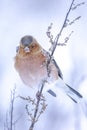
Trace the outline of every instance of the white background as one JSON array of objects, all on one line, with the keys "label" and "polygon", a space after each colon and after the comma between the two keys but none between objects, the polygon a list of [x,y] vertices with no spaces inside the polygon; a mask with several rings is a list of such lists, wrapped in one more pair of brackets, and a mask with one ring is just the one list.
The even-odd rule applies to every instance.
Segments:
[{"label": "white background", "polygon": [[[47,28],[52,21],[53,25],[52,32],[55,37],[62,25],[67,11],[70,5],[71,1],[67,0],[63,1],[63,0],[26,0],[1,0],[0,3],[0,129],[4,129],[4,125],[6,114],[9,109],[10,101],[10,93],[16,84],[17,90],[16,88],[17,94],[26,96],[30,94],[33,95],[34,91],[31,89],[24,86],[14,68],[14,57],[16,53],[16,47],[19,43],[21,37],[25,35],[33,35],[37,40],[44,48],[44,49],[48,50],[50,46],[49,40],[46,35]],[[86,108],[87,100],[87,3],[73,11],[70,16],[69,20],[72,20],[81,14],[82,18],[71,26],[67,27],[62,36],[62,40],[73,30],[74,32],[71,37],[69,41],[65,47],[60,47],[58,46],[55,52],[54,56],[56,60],[62,71],[64,78],[64,80],[74,88],[78,90],[84,97],[84,101],[80,104],[74,104],[71,100],[66,97],[59,95],[58,99],[56,99],[47,94],[45,94],[48,106],[46,110],[39,120],[35,126],[35,130],[41,129],[42,130],[46,129],[47,130],[87,130],[87,112]],[[25,104],[24,101],[18,99],[15,103],[14,112],[14,120],[15,120],[22,115],[21,119],[17,122],[15,130],[28,130],[29,126],[28,116],[26,116]],[[75,3],[80,3],[84,1],[78,0]]]}]

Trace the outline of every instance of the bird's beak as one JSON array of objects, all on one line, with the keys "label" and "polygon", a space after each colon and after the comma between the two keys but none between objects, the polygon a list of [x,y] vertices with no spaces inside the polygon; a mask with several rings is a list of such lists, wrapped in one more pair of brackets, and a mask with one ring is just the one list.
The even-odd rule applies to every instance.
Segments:
[{"label": "bird's beak", "polygon": [[30,50],[28,46],[27,45],[24,49],[24,51],[27,52],[25,53],[30,52]]}]

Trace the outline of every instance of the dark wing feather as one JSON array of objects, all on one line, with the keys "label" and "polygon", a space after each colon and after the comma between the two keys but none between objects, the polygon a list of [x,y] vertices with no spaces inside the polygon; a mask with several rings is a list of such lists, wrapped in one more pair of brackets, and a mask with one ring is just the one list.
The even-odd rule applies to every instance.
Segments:
[{"label": "dark wing feather", "polygon": [[[55,60],[55,59],[52,58],[52,61],[53,63],[56,67],[58,72],[58,76],[62,79],[63,79],[63,75],[60,68],[59,67]],[[42,52],[45,56],[45,53],[49,60],[50,56],[49,52],[47,52],[47,51],[43,49]]]},{"label": "dark wing feather", "polygon": [[63,75],[58,65],[54,59],[52,59],[53,62],[56,67],[58,72],[58,76],[62,79],[63,79]]}]

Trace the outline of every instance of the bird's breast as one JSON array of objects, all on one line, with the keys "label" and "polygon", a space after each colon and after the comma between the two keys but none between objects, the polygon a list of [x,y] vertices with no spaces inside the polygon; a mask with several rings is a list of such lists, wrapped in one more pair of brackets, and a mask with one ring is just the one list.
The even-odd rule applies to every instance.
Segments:
[{"label": "bird's breast", "polygon": [[45,57],[41,55],[37,55],[36,57],[35,55],[33,56],[34,55],[23,58],[20,58],[16,57],[15,64],[15,66],[22,80],[26,85],[31,87],[38,86],[39,86],[42,80],[47,77],[47,71],[45,63]]}]

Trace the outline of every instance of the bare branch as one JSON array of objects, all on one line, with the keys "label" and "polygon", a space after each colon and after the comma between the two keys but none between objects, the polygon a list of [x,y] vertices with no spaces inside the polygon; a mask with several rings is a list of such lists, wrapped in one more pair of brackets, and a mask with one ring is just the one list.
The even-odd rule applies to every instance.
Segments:
[{"label": "bare branch", "polygon": [[51,53],[51,57],[53,55],[57,45],[59,41],[59,39],[63,30],[66,26],[68,18],[69,15],[72,9],[72,7],[74,3],[75,0],[72,0],[72,2],[67,13],[65,17],[65,19],[61,28],[60,31],[55,38],[52,51]]},{"label": "bare branch", "polygon": [[30,127],[29,130],[33,130],[35,123],[35,122],[37,118],[37,114],[39,110],[39,106],[41,99],[42,92],[46,81],[44,80],[42,83],[41,90],[40,88],[39,94],[39,98],[37,98],[36,108],[35,109],[33,118],[34,120],[33,119]]},{"label": "bare branch", "polygon": [[76,5],[75,4],[72,8],[72,10],[74,10],[78,7],[85,4],[85,2],[81,2],[83,3],[80,3]]},{"label": "bare branch", "polygon": [[25,98],[26,97],[19,96],[20,98],[29,102],[30,103],[32,103],[32,105],[36,105],[35,100],[36,99],[33,99],[29,96]]},{"label": "bare branch", "polygon": [[67,25],[71,25],[81,18],[81,16],[76,17],[73,21],[72,21]]},{"label": "bare branch", "polygon": [[[70,13],[74,7],[75,4],[74,3],[75,0],[72,0],[71,4],[67,12],[62,26],[59,32],[54,39],[53,36],[51,32],[52,26],[53,25],[51,22],[50,27],[49,25],[46,33],[50,41],[51,45],[51,54],[50,54],[46,64],[48,77],[50,77],[50,71],[51,73],[50,68],[50,63],[53,57],[53,55],[58,44],[59,45],[66,45],[66,44],[70,38],[71,34],[72,36],[73,31],[71,31],[71,33],[65,38],[63,43],[59,43],[59,40],[63,31],[67,26],[67,25],[71,25],[72,24],[79,19],[80,19],[80,16],[76,18],[70,22],[69,18],[68,18],[70,14]],[[33,130],[36,122],[37,122],[41,114],[43,113],[47,106],[47,104],[45,104],[45,101],[43,97],[42,99],[42,92],[46,82],[47,82],[47,79],[44,79],[41,84],[41,86],[39,92],[37,92],[36,98],[37,96],[36,100],[31,98],[30,97],[26,98],[20,96],[22,99],[28,101],[29,104],[30,102],[34,108],[33,109],[32,108],[30,112],[29,108],[30,109],[30,107],[28,107],[28,104],[26,106],[26,110],[29,117],[30,122],[31,120],[31,126],[30,124],[29,130]],[[41,105],[41,110],[40,108]],[[80,6],[79,4],[78,6]]]},{"label": "bare branch", "polygon": [[74,4],[75,0],[72,0],[72,2],[69,8],[69,10],[68,10],[66,15],[62,26],[59,32],[54,39],[54,42],[53,40],[53,36],[51,32],[52,26],[54,24],[52,24],[48,27],[47,34],[47,35],[50,40],[52,46],[51,46],[49,50],[51,51],[51,57],[53,55],[57,45],[61,46],[65,46],[66,44],[65,43],[67,43],[69,39],[69,37],[67,37],[66,41],[63,43],[60,43],[59,40],[64,29],[69,25],[71,25],[81,18],[81,16],[79,16],[74,19],[70,22],[69,17],[71,11],[77,8],[77,7],[82,5],[86,3],[84,2],[80,3],[76,5]]},{"label": "bare branch", "polygon": [[[16,120],[14,122],[14,104],[16,97],[17,99],[16,94],[16,85],[13,90],[11,92],[11,97],[10,101],[11,105],[10,103],[10,108],[8,112],[7,110],[6,116],[6,120],[4,124],[4,129],[9,130],[13,130],[14,129],[16,124],[20,118],[20,117]],[[13,127],[14,127],[14,128],[13,129]]]},{"label": "bare branch", "polygon": [[49,42],[52,44],[53,44],[53,36],[51,32],[52,27],[53,23],[51,23],[50,26],[49,25],[46,33],[48,37],[50,40]]},{"label": "bare branch", "polygon": [[11,104],[10,117],[10,129],[13,130],[13,118],[14,106],[15,95],[16,91],[16,86],[13,90],[12,92],[11,90]]},{"label": "bare branch", "polygon": [[71,36],[74,31],[70,31],[72,32],[65,38],[63,43],[59,43],[56,45],[61,46],[66,46],[66,44],[69,40]]},{"label": "bare branch", "polygon": [[32,99],[32,98],[28,96],[29,97],[25,97],[19,96],[20,98],[28,102],[28,103],[25,108],[26,108],[26,111],[29,118],[29,121],[31,121],[31,124],[29,130],[33,130],[35,124],[38,120],[41,115],[41,113],[42,115],[45,110],[47,106],[48,105],[44,102],[46,102],[45,98],[42,94],[42,92],[44,85],[46,81],[44,80],[41,85],[40,91],[38,91],[36,95],[36,99]]}]

